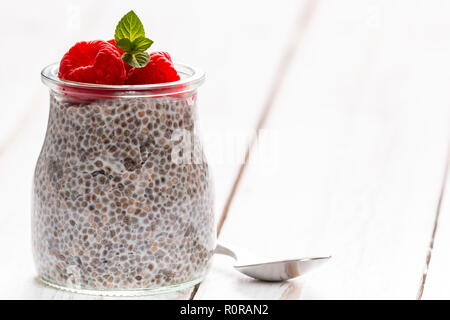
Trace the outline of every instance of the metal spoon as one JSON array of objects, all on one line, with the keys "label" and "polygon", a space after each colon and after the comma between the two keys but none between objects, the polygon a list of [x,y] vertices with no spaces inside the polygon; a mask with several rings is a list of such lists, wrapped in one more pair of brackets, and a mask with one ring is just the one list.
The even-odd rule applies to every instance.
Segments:
[{"label": "metal spoon", "polygon": [[[258,280],[276,282],[284,281],[301,276],[323,264],[329,260],[332,256],[328,256],[324,257],[320,257],[306,258],[286,260],[244,265],[235,265],[234,268],[238,271],[248,276]],[[218,244],[215,249],[215,253],[229,256],[237,260],[238,259],[235,253],[231,250],[223,246]]]}]

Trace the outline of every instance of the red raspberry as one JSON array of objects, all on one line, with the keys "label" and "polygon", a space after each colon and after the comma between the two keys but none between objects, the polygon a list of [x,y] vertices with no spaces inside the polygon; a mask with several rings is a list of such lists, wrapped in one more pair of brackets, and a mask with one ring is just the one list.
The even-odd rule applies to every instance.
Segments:
[{"label": "red raspberry", "polygon": [[[113,45],[116,50],[120,55],[121,57],[124,53],[124,51],[120,49],[120,48],[116,46],[116,43],[115,39],[112,39],[108,41],[107,42]],[[125,68],[127,73],[132,69],[132,67],[126,63],[124,63]]]},{"label": "red raspberry", "polygon": [[125,84],[131,85],[146,84],[150,84],[170,82],[180,80],[180,77],[175,69],[172,61],[170,55],[166,52],[151,52],[150,55],[150,60],[147,65],[143,68],[133,68],[129,71],[126,79]]},{"label": "red raspberry", "polygon": [[119,85],[124,83],[126,75],[123,59],[112,44],[97,39],[96,41],[80,42],[76,43],[63,57],[60,63],[58,76],[62,79],[80,82],[100,84],[108,84]]}]

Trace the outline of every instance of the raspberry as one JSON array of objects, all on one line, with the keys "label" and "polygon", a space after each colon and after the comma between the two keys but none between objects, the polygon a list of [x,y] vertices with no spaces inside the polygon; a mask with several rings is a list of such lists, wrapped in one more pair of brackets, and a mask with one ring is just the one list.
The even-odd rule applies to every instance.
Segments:
[{"label": "raspberry", "polygon": [[[107,42],[113,45],[116,50],[120,55],[121,57],[124,53],[124,51],[120,49],[120,48],[116,46],[116,42],[115,39],[112,39],[108,41]],[[124,63],[125,69],[126,69],[126,73],[128,73],[132,68],[131,66],[126,63]]]},{"label": "raspberry", "polygon": [[150,60],[146,66],[142,68],[133,68],[129,71],[126,79],[125,84],[131,85],[146,84],[150,84],[170,82],[180,80],[180,77],[174,67],[173,63],[169,54],[165,52],[151,52],[150,55]]},{"label": "raspberry", "polygon": [[126,74],[124,63],[120,55],[113,45],[104,41],[96,40],[97,41],[80,42],[76,43],[63,57],[60,63],[58,76],[62,79],[80,82],[100,84],[108,84],[119,85],[124,83]]}]

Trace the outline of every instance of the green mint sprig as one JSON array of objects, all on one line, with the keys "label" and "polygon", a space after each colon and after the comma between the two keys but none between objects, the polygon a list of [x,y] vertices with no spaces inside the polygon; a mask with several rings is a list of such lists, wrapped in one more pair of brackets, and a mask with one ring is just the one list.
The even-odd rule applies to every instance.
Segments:
[{"label": "green mint sprig", "polygon": [[145,37],[145,33],[143,25],[141,21],[132,10],[122,17],[116,27],[114,37],[116,42],[117,47],[124,51],[122,58],[126,63],[135,68],[144,68],[149,61],[149,55],[146,51],[153,43],[153,41]]}]

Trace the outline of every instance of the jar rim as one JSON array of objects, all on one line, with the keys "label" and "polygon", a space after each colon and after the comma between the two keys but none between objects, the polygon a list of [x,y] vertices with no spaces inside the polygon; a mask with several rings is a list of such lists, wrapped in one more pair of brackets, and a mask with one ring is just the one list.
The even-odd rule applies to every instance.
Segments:
[{"label": "jar rim", "polygon": [[179,81],[155,84],[131,85],[119,85],[97,84],[77,82],[61,79],[58,77],[59,63],[52,63],[44,68],[41,72],[41,81],[51,89],[56,89],[61,88],[65,91],[75,90],[77,91],[81,90],[86,93],[90,92],[94,93],[100,90],[104,93],[108,92],[112,95],[139,96],[177,94],[196,90],[205,80],[205,73],[199,68],[179,63],[174,63],[174,66],[181,78]]}]

